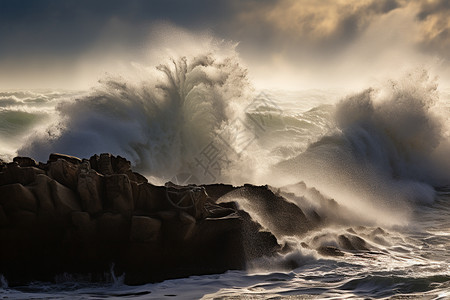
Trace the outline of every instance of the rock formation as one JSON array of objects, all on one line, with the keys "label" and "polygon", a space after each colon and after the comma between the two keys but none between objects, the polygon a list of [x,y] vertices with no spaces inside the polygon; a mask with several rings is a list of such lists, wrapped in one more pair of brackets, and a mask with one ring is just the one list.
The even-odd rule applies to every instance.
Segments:
[{"label": "rock formation", "polygon": [[[17,157],[10,163],[0,162],[0,273],[6,277],[11,285],[21,284],[31,280],[53,280],[54,276],[66,272],[91,275],[95,279],[109,270],[113,263],[118,274],[125,273],[125,283],[138,284],[194,275],[219,273],[232,269],[244,269],[247,260],[265,255],[273,255],[282,248],[273,234],[263,230],[269,226],[275,233],[298,234],[306,232],[311,225],[300,209],[266,187],[245,186],[241,187],[219,184],[200,186],[178,186],[169,182],[164,186],[156,186],[148,182],[145,177],[132,171],[130,162],[122,157],[109,154],[94,155],[88,160],[60,154],[51,154],[47,163],[39,163],[28,157]],[[258,223],[232,199],[236,195],[243,197],[256,197],[266,211],[271,211],[284,220],[279,225]],[[297,220],[286,218],[285,211],[296,209]]]}]

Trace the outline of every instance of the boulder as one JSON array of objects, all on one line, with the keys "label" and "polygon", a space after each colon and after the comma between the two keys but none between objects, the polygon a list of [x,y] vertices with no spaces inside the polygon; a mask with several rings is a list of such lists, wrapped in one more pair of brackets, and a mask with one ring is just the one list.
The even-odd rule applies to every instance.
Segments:
[{"label": "boulder", "polygon": [[182,224],[191,226],[196,224],[196,219],[192,216],[183,211],[180,211],[178,217],[179,215],[179,220],[180,220]]},{"label": "boulder", "polygon": [[231,185],[225,184],[207,184],[209,185],[204,185],[205,190],[209,197],[213,202],[216,202],[219,198],[232,191],[236,189],[236,188]]},{"label": "boulder", "polygon": [[[300,236],[311,230],[314,226],[299,207],[293,203],[288,201],[277,192],[272,191],[268,186],[255,186],[246,184],[244,187],[239,187],[218,199],[216,203],[225,203],[231,201],[235,201],[239,203],[239,207],[244,210],[249,212],[254,218],[260,220],[262,226],[278,237],[295,235]],[[264,216],[264,218],[258,218],[258,216]]]},{"label": "boulder", "polygon": [[149,183],[144,183],[136,185],[133,184],[134,195],[138,196],[134,196],[135,202],[135,209],[140,212],[147,213],[155,213],[153,212],[164,210],[169,208],[169,204],[165,201],[166,193],[166,188],[153,185]]},{"label": "boulder", "polygon": [[195,218],[183,211],[178,212],[172,211],[164,211],[157,214],[162,220],[162,225],[163,239],[167,242],[178,242],[185,241],[191,238],[194,232],[196,222]]},{"label": "boulder", "polygon": [[45,217],[49,217],[54,216],[55,212],[55,206],[53,201],[52,194],[50,187],[50,182],[54,180],[43,174],[36,175],[36,179],[33,185],[29,186],[29,188],[35,196],[39,204],[38,208],[38,212],[39,216]]},{"label": "boulder", "polygon": [[57,160],[61,159],[75,165],[79,164],[83,161],[81,159],[73,156],[62,154],[57,153],[53,153],[51,154],[50,154],[48,162],[50,162],[48,163],[59,161]]},{"label": "boulder", "polygon": [[130,170],[125,173],[128,176],[130,180],[139,183],[148,183],[148,182],[147,178],[140,174],[135,172],[133,172]]},{"label": "boulder", "polygon": [[196,219],[192,216],[184,211],[180,211],[178,217],[182,225],[181,226],[181,235],[183,240],[188,240],[193,235],[196,224]]},{"label": "boulder", "polygon": [[229,215],[235,212],[235,209],[224,207],[221,206],[213,203],[206,203],[205,206],[207,213],[207,217],[210,218],[221,218]]},{"label": "boulder", "polygon": [[168,210],[166,211],[159,211],[157,214],[157,215],[161,220],[166,221],[170,221],[174,220],[177,216],[177,212],[172,210]]},{"label": "boulder", "polygon": [[139,193],[139,184],[137,182],[133,181],[130,180],[131,190],[132,188],[132,194],[134,209],[137,210],[137,205]]},{"label": "boulder", "polygon": [[[248,186],[237,188],[228,185],[180,186],[168,183],[165,187],[149,184],[144,177],[132,171],[130,162],[124,158],[103,153],[88,160],[84,160],[60,154],[51,154],[47,164],[37,164],[30,159],[19,157],[12,163],[6,165],[0,173],[0,182],[8,182],[0,187],[0,272],[17,284],[30,280],[52,280],[56,274],[64,272],[92,274],[93,278],[101,278],[112,262],[116,262],[116,271],[126,273],[125,280],[129,283],[143,283],[187,276],[218,273],[233,269],[245,269],[246,260],[273,254],[281,249],[274,235],[264,230],[268,228],[279,233],[291,233],[293,227],[305,225],[300,210],[267,187]],[[254,200],[254,206],[249,209],[272,216],[274,224],[278,218],[281,228],[270,223],[260,224],[255,221],[260,219],[238,209],[236,203],[223,200],[229,196],[231,200],[239,197]],[[301,216],[299,221],[289,215]]]},{"label": "boulder", "polygon": [[186,187],[178,186],[167,182],[166,187],[166,198],[168,202],[172,208],[177,210],[186,212],[190,214],[197,219],[201,219],[205,217],[207,213],[205,207],[206,202],[208,198],[204,187],[191,185]]},{"label": "boulder", "polygon": [[126,172],[131,171],[131,162],[124,158],[120,156],[114,157],[116,156],[111,156],[111,161],[112,171],[113,169],[114,173],[121,174],[126,174]]},{"label": "boulder", "polygon": [[48,173],[50,177],[57,181],[61,184],[68,187],[73,190],[76,190],[77,184],[79,164],[75,164],[66,160],[60,158],[59,160],[53,161],[49,164],[49,169]]},{"label": "boulder", "polygon": [[79,173],[78,177],[77,190],[80,197],[81,205],[82,209],[90,214],[96,214],[102,211],[103,207],[102,203],[103,189],[104,184],[103,181],[103,176],[99,174],[94,170],[90,169],[89,163],[90,162],[86,161],[81,164]]},{"label": "boulder", "polygon": [[71,212],[76,211],[81,211],[81,209],[77,195],[70,189],[66,187],[58,182],[54,180],[49,182],[49,184],[53,201],[56,211],[58,215],[63,217],[68,216]]},{"label": "boulder", "polygon": [[0,175],[0,185],[10,184],[15,183],[21,183],[22,185],[26,185],[30,184],[35,181],[37,174],[45,174],[45,171],[34,167],[21,167],[15,162],[7,164],[7,166]]},{"label": "boulder", "polygon": [[281,250],[281,246],[279,245],[276,237],[272,233],[267,231],[246,212],[242,210],[238,210],[237,213],[241,222],[240,227],[240,233],[241,239],[239,242],[243,247],[244,256],[247,261],[250,261],[256,258],[264,256],[272,256],[277,252]]},{"label": "boulder", "polygon": [[99,174],[100,173],[104,175],[110,175],[114,174],[114,173],[111,161],[111,154],[107,153],[102,153],[99,158],[97,162]]},{"label": "boulder", "polygon": [[74,233],[76,238],[82,241],[89,241],[95,238],[96,229],[96,225],[95,221],[91,220],[89,213],[85,212],[77,212],[75,211],[71,213],[71,221],[74,228]]},{"label": "boulder", "polygon": [[34,212],[38,211],[37,210],[37,205],[36,200],[32,192],[28,189],[19,183],[0,186],[0,204],[3,208],[6,214],[8,215],[15,212],[23,210]]},{"label": "boulder", "polygon": [[21,167],[38,167],[38,165],[34,159],[27,157],[15,157],[13,160],[13,162],[15,162]]},{"label": "boulder", "polygon": [[111,156],[111,163],[112,169],[115,174],[125,174],[129,177],[130,181],[133,181],[139,183],[147,183],[148,181],[145,177],[131,170],[131,162],[124,158],[120,156],[114,157],[116,156]]},{"label": "boulder", "polygon": [[90,167],[98,172],[99,172],[98,165],[99,156],[96,154],[92,156],[89,159]]},{"label": "boulder", "polygon": [[104,177],[106,198],[108,205],[112,210],[120,213],[126,217],[130,217],[134,209],[134,204],[133,199],[132,188],[128,176],[121,174],[116,174],[112,175],[108,175]]},{"label": "boulder", "polygon": [[130,240],[134,242],[153,242],[157,241],[160,236],[161,230],[161,226],[162,222],[158,219],[144,216],[133,216],[131,220],[131,225]]},{"label": "boulder", "polygon": [[130,228],[129,224],[126,220],[123,215],[111,213],[107,212],[102,215],[96,219],[97,237],[101,240],[105,242],[120,242],[125,244],[129,240],[129,236]]}]

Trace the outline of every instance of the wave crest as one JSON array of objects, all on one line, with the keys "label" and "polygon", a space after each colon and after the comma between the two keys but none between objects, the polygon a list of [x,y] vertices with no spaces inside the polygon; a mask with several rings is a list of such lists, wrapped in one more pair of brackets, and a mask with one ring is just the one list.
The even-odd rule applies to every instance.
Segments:
[{"label": "wave crest", "polygon": [[410,73],[399,81],[391,81],[379,89],[371,88],[345,98],[336,105],[335,118],[336,127],[326,135],[310,145],[308,149],[294,158],[277,164],[275,169],[284,184],[291,184],[301,179],[354,210],[375,220],[389,224],[400,224],[406,222],[410,212],[409,204],[413,202],[428,203],[434,201],[435,193],[433,186],[448,183],[449,161],[438,154],[444,152],[442,148],[447,146],[444,135],[444,125],[442,119],[433,112],[433,106],[438,99],[437,85],[435,80],[431,79],[425,70]]},{"label": "wave crest", "polygon": [[250,89],[246,69],[242,67],[236,55],[222,57],[213,53],[203,55],[174,59],[147,72],[145,81],[135,81],[116,76],[108,76],[99,81],[100,85],[83,97],[63,102],[56,108],[59,115],[58,122],[49,127],[46,131],[36,135],[24,146],[19,151],[20,155],[28,155],[44,161],[49,152],[60,152],[85,157],[98,153],[107,152],[130,157],[137,169],[145,173],[163,178],[169,178],[185,168],[195,155],[209,142],[216,131],[239,111],[235,106],[244,101]]}]

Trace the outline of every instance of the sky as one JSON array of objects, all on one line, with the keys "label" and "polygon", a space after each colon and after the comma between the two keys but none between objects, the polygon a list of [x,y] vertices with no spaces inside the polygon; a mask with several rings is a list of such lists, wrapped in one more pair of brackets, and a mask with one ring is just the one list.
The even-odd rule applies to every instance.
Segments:
[{"label": "sky", "polygon": [[92,85],[106,72],[117,72],[133,63],[156,66],[163,55],[186,55],[211,45],[234,45],[255,86],[297,90],[315,88],[358,87],[417,68],[427,68],[432,76],[437,76],[441,86],[450,87],[450,0],[281,0],[277,1],[261,0],[197,0],[193,1],[173,0],[130,0],[126,1],[110,0],[0,0],[0,88],[59,88],[80,89]]}]

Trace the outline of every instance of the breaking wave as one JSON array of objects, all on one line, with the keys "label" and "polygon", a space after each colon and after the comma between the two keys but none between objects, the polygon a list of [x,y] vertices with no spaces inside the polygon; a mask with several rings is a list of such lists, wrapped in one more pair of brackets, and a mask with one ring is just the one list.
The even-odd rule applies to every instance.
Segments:
[{"label": "breaking wave", "polygon": [[371,88],[343,99],[335,107],[334,120],[335,126],[330,132],[311,144],[306,150],[295,157],[277,164],[275,169],[282,183],[294,183],[300,178],[309,184],[318,188],[327,195],[331,195],[341,203],[384,224],[405,224],[410,211],[410,204],[414,202],[421,203],[432,203],[435,197],[435,186],[448,185],[450,159],[442,153],[450,153],[446,136],[448,124],[434,110],[434,105],[438,99],[437,85],[425,71],[416,71],[398,81],[390,81],[388,85],[377,89]]},{"label": "breaking wave", "polygon": [[173,59],[151,71],[138,70],[147,73],[149,80],[137,82],[120,77],[110,76],[101,80],[100,85],[87,95],[60,103],[56,108],[60,118],[45,131],[31,138],[31,141],[20,149],[18,153],[46,160],[49,152],[58,152],[87,157],[96,153],[108,152],[125,156],[132,160],[137,169],[149,175],[161,178],[169,178],[186,169],[193,159],[227,121],[238,116],[240,103],[245,102],[249,87],[246,77],[246,71],[239,63],[237,57],[230,56],[223,58],[210,54],[187,58]]},{"label": "breaking wave", "polygon": [[[182,286],[178,292],[186,292],[192,281],[203,281],[205,286],[219,286],[208,292],[219,295],[225,293],[231,279],[240,283],[235,285],[258,290],[262,280],[271,287],[273,293],[298,293],[299,289],[312,294],[330,293],[367,288],[370,294],[382,297],[392,295],[392,287],[402,283],[402,292],[411,293],[427,291],[429,283],[439,283],[437,293],[448,288],[447,247],[448,243],[448,188],[436,188],[450,185],[450,123],[450,96],[442,103],[436,82],[424,71],[415,71],[403,78],[344,97],[339,96],[333,92],[313,91],[291,94],[275,91],[256,92],[247,78],[247,71],[233,51],[227,57],[211,51],[207,54],[171,59],[155,68],[136,67],[142,81],[123,76],[105,76],[96,88],[86,92],[22,91],[0,92],[0,158],[18,154],[46,161],[50,152],[59,152],[84,157],[104,152],[124,156],[131,160],[134,169],[148,176],[153,183],[160,184],[170,180],[183,184],[212,182],[270,184],[272,191],[301,208],[286,215],[277,215],[277,211],[260,210],[256,198],[229,199],[240,205],[284,246],[284,252],[272,257],[249,262],[249,274],[244,272],[175,280],[173,284]],[[116,292],[102,287],[92,289],[101,295],[129,291],[138,295],[150,293],[156,298],[171,282],[133,288],[120,285]],[[323,225],[302,236],[277,230],[278,225],[301,226],[303,212],[311,220],[322,217]],[[0,275],[0,289],[7,289],[7,281]],[[426,289],[418,290],[414,287],[417,283],[426,285]],[[410,216],[421,217],[420,222],[414,222]],[[311,281],[321,289],[311,289]],[[423,230],[415,230],[414,226],[424,226]]]},{"label": "breaking wave", "polygon": [[[157,184],[171,180],[181,184],[215,182],[269,184],[280,187],[302,181],[355,212],[361,213],[385,225],[407,224],[412,203],[432,203],[435,197],[434,187],[448,184],[450,161],[447,154],[450,150],[448,122],[436,109],[435,105],[439,98],[436,81],[429,78],[427,71],[415,71],[401,79],[345,97],[336,104],[330,103],[330,94],[323,94],[323,99],[313,93],[316,105],[311,107],[307,105],[311,98],[295,98],[288,101],[273,91],[255,92],[236,53],[224,56],[212,51],[208,54],[172,59],[152,69],[140,67],[136,70],[144,80],[134,80],[118,76],[108,76],[100,81],[100,85],[87,93],[67,96],[56,105],[57,119],[52,121],[51,125],[38,127],[17,152],[44,161],[52,151],[87,157],[97,153],[108,152],[129,158],[137,170],[143,173]],[[9,107],[28,101],[27,95],[20,95],[22,99],[10,97]]]}]

